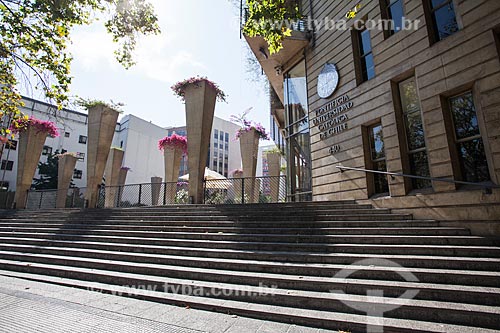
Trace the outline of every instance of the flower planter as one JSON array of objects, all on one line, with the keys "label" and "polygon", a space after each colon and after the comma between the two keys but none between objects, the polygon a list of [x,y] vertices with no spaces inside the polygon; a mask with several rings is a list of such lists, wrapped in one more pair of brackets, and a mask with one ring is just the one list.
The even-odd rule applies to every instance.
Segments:
[{"label": "flower planter", "polygon": [[162,178],[160,177],[151,177],[151,190],[152,206],[156,206],[159,205],[160,194],[162,186]]},{"label": "flower planter", "polygon": [[280,185],[280,181],[281,181],[279,177],[281,172],[281,154],[276,152],[271,153],[267,153],[267,156],[268,174],[270,178],[270,185],[271,183],[270,192],[272,202],[278,202]]},{"label": "flower planter", "polygon": [[19,133],[18,150],[17,178],[16,183],[16,190],[14,204],[17,209],[26,209],[27,193],[31,186],[33,181],[43,148],[45,142],[47,137],[47,132],[38,129],[33,127],[29,127],[24,131]]},{"label": "flower planter", "polygon": [[213,86],[204,81],[190,84],[185,87],[184,92],[186,115],[186,121],[188,144],[189,197],[191,202],[198,204],[203,202],[203,181],[213,121],[216,100],[218,92]]},{"label": "flower planter", "polygon": [[119,112],[104,105],[99,105],[88,108],[88,130],[87,153],[87,186],[86,197],[89,208],[95,208],[98,200],[99,186],[101,184],[112,141],[114,135]]},{"label": "flower planter", "polygon": [[242,162],[243,173],[243,177],[248,178],[245,182],[245,193],[249,193],[249,197],[252,203],[256,202],[255,199],[255,179],[257,163],[259,141],[260,137],[256,130],[252,129],[241,133],[239,138],[240,142],[240,147]]},{"label": "flower planter", "polygon": [[71,154],[65,154],[59,156],[58,165],[58,189],[56,203],[56,208],[66,208],[67,195],[71,182],[76,164],[78,158]]},{"label": "flower planter", "polygon": [[106,166],[105,175],[106,179],[105,198],[105,208],[113,208],[119,206],[116,199],[119,191],[119,179],[121,167],[123,162],[124,152],[123,150],[115,148],[111,148],[109,156]]}]

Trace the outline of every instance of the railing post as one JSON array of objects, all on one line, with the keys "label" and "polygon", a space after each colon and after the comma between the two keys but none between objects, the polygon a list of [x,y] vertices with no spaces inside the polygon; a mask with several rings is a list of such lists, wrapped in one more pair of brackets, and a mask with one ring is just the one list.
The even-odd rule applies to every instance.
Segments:
[{"label": "railing post", "polygon": [[[43,194],[45,192],[41,191],[40,193],[39,208],[40,210],[42,206]],[[27,199],[29,195],[29,190],[28,192],[28,194]],[[27,201],[25,206],[26,207],[27,205]]]},{"label": "railing post", "polygon": [[242,184],[242,191],[241,196],[242,204],[245,204],[244,193],[245,195],[245,178],[241,178]]},{"label": "railing post", "polygon": [[206,181],[207,180],[203,179],[203,204],[207,203],[206,202],[207,192],[206,185]]},{"label": "railing post", "polygon": [[123,191],[123,186],[121,185],[118,186],[118,191],[117,195],[115,199],[116,200],[115,205],[116,208],[120,208],[121,204],[121,199]]},{"label": "railing post", "polygon": [[166,181],[164,184],[164,191],[163,202],[163,206],[167,205],[166,204],[167,192],[167,188],[168,184]]},{"label": "railing post", "polygon": [[138,204],[141,205],[142,189],[142,184],[139,184],[139,197]]}]

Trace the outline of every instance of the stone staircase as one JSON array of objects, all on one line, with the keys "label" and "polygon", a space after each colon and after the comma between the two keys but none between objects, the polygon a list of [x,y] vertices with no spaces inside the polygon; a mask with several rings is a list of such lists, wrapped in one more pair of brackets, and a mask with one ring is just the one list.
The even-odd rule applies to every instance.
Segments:
[{"label": "stone staircase", "polygon": [[201,309],[327,329],[366,333],[368,328],[386,332],[499,332],[500,328],[500,245],[497,240],[472,236],[468,230],[441,226],[439,222],[430,220],[415,220],[409,215],[394,214],[389,211],[349,201],[329,202],[216,206],[195,205],[106,210],[63,210],[0,212],[0,274]]}]

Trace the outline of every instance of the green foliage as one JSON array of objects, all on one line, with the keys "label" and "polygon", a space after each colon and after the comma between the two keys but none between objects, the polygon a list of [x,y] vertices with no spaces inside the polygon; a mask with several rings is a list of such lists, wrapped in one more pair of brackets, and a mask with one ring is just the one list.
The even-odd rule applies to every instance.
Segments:
[{"label": "green foliage", "polygon": [[291,1],[287,0],[247,0],[249,15],[248,19],[243,29],[245,34],[251,37],[261,36],[268,43],[270,54],[278,53],[283,47],[282,43],[284,38],[291,35],[291,29],[285,24],[285,20],[294,20],[300,18],[300,12],[297,5],[290,5]]},{"label": "green foliage", "polygon": [[128,68],[134,64],[132,57],[138,35],[156,34],[160,32],[152,5],[145,0],[0,0],[0,105],[2,125],[0,127],[0,135],[4,136],[9,133],[7,129],[12,119],[20,116],[21,96],[15,87],[22,79],[37,89],[41,87],[47,98],[55,103],[61,109],[68,99],[69,87],[71,83],[70,68],[72,57],[66,48],[71,41],[70,31],[73,27],[92,23],[92,18],[101,13],[107,17],[105,26],[119,47],[115,54],[119,63]]},{"label": "green foliage", "polygon": [[101,100],[91,99],[87,99],[79,97],[75,102],[76,105],[81,107],[87,110],[93,107],[100,106],[105,106],[119,112],[124,112],[120,110],[125,104],[120,102],[116,103],[111,100],[109,103]]},{"label": "green foliage", "polygon": [[[59,151],[56,150],[55,153],[48,154],[46,163],[39,162],[38,166],[40,177],[39,179],[34,179],[33,183],[33,187],[37,190],[57,189],[58,185],[58,171]],[[74,184],[72,183],[69,185],[74,186]]]},{"label": "green foliage", "polygon": [[283,152],[277,147],[276,146],[271,149],[267,150],[263,152],[265,155],[270,154],[279,154],[283,156]]}]

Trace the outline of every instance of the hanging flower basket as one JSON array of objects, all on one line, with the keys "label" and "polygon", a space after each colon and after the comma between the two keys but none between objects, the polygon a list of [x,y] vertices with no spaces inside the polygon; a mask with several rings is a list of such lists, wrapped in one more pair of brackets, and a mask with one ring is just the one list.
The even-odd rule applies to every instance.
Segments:
[{"label": "hanging flower basket", "polygon": [[165,149],[179,149],[183,151],[183,153],[187,153],[187,139],[185,136],[181,136],[174,133],[170,136],[168,136],[158,141],[158,147],[161,152]]},{"label": "hanging flower basket", "polygon": [[227,95],[221,90],[217,84],[209,80],[205,77],[201,77],[197,76],[198,77],[193,77],[177,83],[171,87],[175,95],[181,98],[182,101],[185,101],[185,90],[188,85],[194,84],[198,84],[204,81],[210,86],[216,90],[217,94],[217,101],[222,102],[226,102]]},{"label": "hanging flower basket", "polygon": [[57,128],[53,122],[49,121],[40,120],[33,117],[28,118],[24,117],[25,118],[20,118],[12,122],[10,129],[12,133],[17,134],[26,131],[30,127],[36,129],[37,133],[46,132],[48,136],[54,138],[59,136],[59,132],[58,132]]}]

